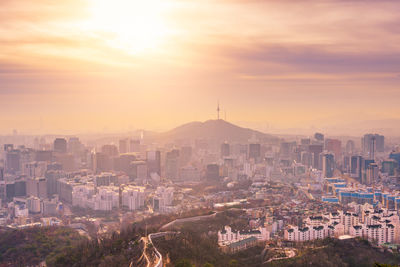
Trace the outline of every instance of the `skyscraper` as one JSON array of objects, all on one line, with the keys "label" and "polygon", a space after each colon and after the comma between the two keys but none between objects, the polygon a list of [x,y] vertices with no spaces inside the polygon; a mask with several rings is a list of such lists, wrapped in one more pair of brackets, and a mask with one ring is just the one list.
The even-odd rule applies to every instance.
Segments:
[{"label": "skyscraper", "polygon": [[323,145],[317,144],[313,144],[315,145],[310,145],[308,148],[310,153],[312,153],[313,157],[313,162],[312,167],[318,169],[323,166],[320,166],[319,158],[319,154],[322,153],[323,149]]},{"label": "skyscraper", "polygon": [[363,183],[367,185],[373,185],[377,180],[379,176],[379,168],[377,164],[375,163],[370,163],[366,169],[365,180]]},{"label": "skyscraper", "polygon": [[19,171],[20,171],[20,150],[14,150],[14,149],[6,152],[5,169],[7,173],[15,173]]},{"label": "skyscraper", "polygon": [[355,144],[353,140],[348,140],[346,144],[346,153],[351,154],[353,154],[355,151]]},{"label": "skyscraper", "polygon": [[317,141],[323,142],[324,140],[324,135],[321,133],[316,133],[315,132],[314,137]]},{"label": "skyscraper", "polygon": [[292,143],[294,142],[282,142],[280,145],[280,155],[281,159],[289,159],[291,156],[292,151],[293,153],[293,147],[296,145]]},{"label": "skyscraper", "polygon": [[180,150],[180,162],[181,166],[185,166],[189,164],[191,162],[193,150],[191,146],[182,146]]},{"label": "skyscraper", "polygon": [[332,178],[334,173],[335,167],[335,163],[334,154],[330,153],[324,153],[322,159],[322,172],[324,177],[327,178]]},{"label": "skyscraper", "polygon": [[140,140],[130,140],[129,151],[130,152],[140,152]]},{"label": "skyscraper", "polygon": [[68,152],[67,151],[67,143],[66,139],[62,138],[56,138],[54,141],[54,147],[53,147],[55,152],[64,153]]},{"label": "skyscraper", "polygon": [[117,149],[116,145],[110,144],[106,144],[108,145],[103,145],[101,149],[102,153],[103,153],[108,156],[110,157],[117,156],[118,154],[118,147]]},{"label": "skyscraper", "polygon": [[220,178],[219,171],[219,165],[215,164],[208,164],[206,170],[206,179],[214,181],[216,181]]},{"label": "skyscraper", "polygon": [[73,154],[76,155],[80,153],[82,149],[82,144],[79,139],[78,137],[70,137],[68,141],[68,151]]},{"label": "skyscraper", "polygon": [[230,146],[229,144],[225,142],[226,143],[221,144],[221,158],[227,157],[230,156]]},{"label": "skyscraper", "polygon": [[357,156],[352,156],[350,162],[351,176],[358,179],[361,179],[362,174],[362,170],[363,160],[362,156],[356,155]]},{"label": "skyscraper", "polygon": [[179,158],[180,152],[177,148],[173,150],[166,153],[165,164],[165,174],[166,178],[173,180],[178,179],[179,175],[179,167],[180,169]]},{"label": "skyscraper", "polygon": [[161,175],[161,155],[160,151],[148,151],[147,150],[146,155],[148,170],[148,175],[150,175],[153,173],[157,173],[160,177]]},{"label": "skyscraper", "polygon": [[366,134],[362,139],[362,148],[363,154],[365,157],[373,159],[375,155],[376,152],[384,152],[384,136],[377,134]]},{"label": "skyscraper", "polygon": [[341,145],[341,141],[337,139],[325,139],[325,150],[330,151],[328,152],[333,152],[335,156],[335,159],[340,159],[342,150]]},{"label": "skyscraper", "polygon": [[0,163],[0,181],[4,181],[4,166],[3,168],[2,163]]},{"label": "skyscraper", "polygon": [[261,156],[261,145],[259,144],[249,144],[249,158],[257,159],[258,158]]},{"label": "skyscraper", "polygon": [[127,153],[129,151],[128,146],[128,139],[122,139],[120,140],[119,141],[119,153],[124,154],[122,153]]}]

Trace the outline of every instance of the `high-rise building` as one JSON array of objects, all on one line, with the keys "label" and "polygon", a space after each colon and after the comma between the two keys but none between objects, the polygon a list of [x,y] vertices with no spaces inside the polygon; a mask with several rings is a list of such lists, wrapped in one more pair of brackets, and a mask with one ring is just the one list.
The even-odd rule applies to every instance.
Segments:
[{"label": "high-rise building", "polygon": [[43,162],[38,162],[34,161],[32,162],[31,162],[23,164],[22,169],[22,173],[28,177],[28,178],[43,177],[47,169],[47,163],[42,161]]},{"label": "high-rise building", "polygon": [[103,145],[101,149],[101,152],[108,156],[109,157],[117,156],[118,154],[118,149],[115,145],[111,144],[106,144],[108,145]]},{"label": "high-rise building", "polygon": [[61,171],[57,171],[51,170],[53,171],[48,171],[45,173],[45,177],[47,182],[47,191],[49,198],[58,193],[57,192],[58,180],[64,177],[65,177],[65,173]]},{"label": "high-rise building", "polygon": [[130,150],[128,148],[129,142],[128,144],[128,139],[123,139],[119,140],[119,153],[121,154],[126,153]]},{"label": "high-rise building", "polygon": [[14,145],[12,144],[4,144],[3,148],[4,152],[8,152],[9,151],[14,150]]},{"label": "high-rise building", "polygon": [[315,132],[314,137],[317,141],[323,142],[324,140],[324,135],[321,133],[316,133]]},{"label": "high-rise building", "polygon": [[142,161],[138,160],[140,161],[135,161],[131,162],[130,167],[131,165],[130,170],[131,170],[129,175],[130,177],[130,181],[135,180],[139,182],[143,182],[146,181],[149,175],[148,174],[148,167],[146,162],[144,161]]},{"label": "high-rise building", "polygon": [[343,170],[344,172],[349,173],[350,171],[350,157],[351,156],[347,155],[343,157]]},{"label": "high-rise building", "polygon": [[118,157],[114,157],[113,160],[113,164],[114,170],[118,171],[122,171],[126,173],[127,174],[129,174],[131,161],[132,162],[136,160],[136,156],[132,154],[122,154]]},{"label": "high-rise building", "polygon": [[45,178],[30,178],[32,179],[27,179],[26,186],[26,192],[28,196],[34,196],[43,199],[47,198],[47,182]]},{"label": "high-rise building", "polygon": [[96,153],[92,155],[93,157],[92,162],[93,160],[93,172],[94,170],[97,174],[98,173],[104,172],[112,170],[112,163],[111,159],[107,154],[99,152]]},{"label": "high-rise building", "polygon": [[61,153],[55,155],[55,161],[60,164],[61,164],[63,170],[68,171],[73,171],[76,169],[75,166],[75,160],[73,155],[69,153]]},{"label": "high-rise building", "polygon": [[378,135],[377,133],[376,138],[376,144],[375,142],[376,147],[376,151],[379,152],[384,152],[385,150],[385,139],[383,135]]},{"label": "high-rise building", "polygon": [[206,179],[210,180],[215,181],[219,180],[220,176],[219,171],[219,165],[217,164],[208,164],[206,170]]},{"label": "high-rise building", "polygon": [[4,181],[4,168],[1,164],[0,162],[0,181]]},{"label": "high-rise building", "polygon": [[62,153],[66,153],[67,151],[67,142],[65,138],[56,138],[54,141],[54,151],[57,152]]},{"label": "high-rise building", "polygon": [[164,212],[166,211],[166,207],[172,205],[172,204],[174,197],[174,189],[170,187],[167,188],[163,187],[158,187],[153,198],[153,209],[156,211]]},{"label": "high-rise building", "polygon": [[348,140],[346,144],[346,153],[351,154],[353,154],[355,151],[355,144],[353,140]]},{"label": "high-rise building", "polygon": [[249,150],[248,154],[249,158],[257,159],[261,157],[261,146],[260,144],[256,144],[252,143],[254,144],[249,144]]},{"label": "high-rise building", "polygon": [[70,137],[68,141],[68,152],[73,154],[75,155],[79,155],[81,153],[82,149],[83,146],[78,137]]},{"label": "high-rise building", "polygon": [[382,162],[382,173],[386,173],[390,176],[391,176],[395,175],[395,171],[398,167],[398,163],[394,160],[393,159],[389,159]]},{"label": "high-rise building", "polygon": [[335,163],[334,154],[330,153],[324,153],[322,159],[322,171],[324,178],[332,178],[334,174],[335,167]]},{"label": "high-rise building", "polygon": [[389,158],[395,160],[397,162],[397,166],[400,167],[400,152],[391,152],[389,156]]},{"label": "high-rise building", "polygon": [[41,212],[41,203],[40,198],[33,196],[31,196],[27,198],[27,205],[29,212],[33,214],[37,214]]},{"label": "high-rise building", "polygon": [[384,152],[384,136],[377,134],[366,134],[362,139],[362,150],[364,155],[368,158],[374,159],[376,151],[377,152]]},{"label": "high-rise building", "polygon": [[293,143],[291,142],[282,142],[280,145],[280,155],[281,159],[289,159],[293,150]]},{"label": "high-rise building", "polygon": [[166,159],[165,168],[165,177],[172,180],[175,180],[179,178],[179,170],[180,166],[179,161],[179,157],[180,153],[179,150],[175,149],[173,150],[168,152],[167,151],[165,161]]},{"label": "high-rise building", "polygon": [[226,143],[221,144],[221,158],[228,157],[230,156],[230,146],[229,144],[225,142]]},{"label": "high-rise building", "polygon": [[160,151],[147,151],[146,153],[146,157],[148,169],[148,175],[150,175],[153,173],[157,173],[160,177],[161,175],[161,155]]},{"label": "high-rise building", "polygon": [[180,170],[180,180],[183,181],[187,182],[192,181],[199,181],[201,178],[201,172],[198,168],[191,166],[185,166],[187,167],[182,167]]},{"label": "high-rise building", "polygon": [[301,145],[305,145],[304,146],[312,144],[311,143],[311,139],[309,138],[304,138],[302,139],[301,140]]},{"label": "high-rise building", "polygon": [[341,141],[337,139],[325,139],[325,150],[330,151],[328,152],[333,152],[335,156],[336,157],[334,158],[339,160],[341,157],[341,152],[342,150],[341,145]]},{"label": "high-rise building", "polygon": [[109,186],[111,183],[115,185],[116,184],[118,179],[116,175],[112,173],[102,173],[100,174],[95,176],[94,179],[94,184],[96,187],[105,186]]},{"label": "high-rise building", "polygon": [[6,152],[5,169],[7,173],[15,173],[19,171],[20,171],[20,150],[16,150],[12,149],[14,150],[9,150]]},{"label": "high-rise building", "polygon": [[316,169],[321,169],[322,167],[322,163],[320,167],[320,165],[319,156],[321,152],[322,154],[323,149],[323,145],[319,144],[313,144],[308,147],[309,152],[312,153],[313,157],[313,162],[312,167]]},{"label": "high-rise building", "polygon": [[301,163],[306,166],[309,167],[313,165],[313,154],[307,151],[302,151],[300,155],[301,155]]},{"label": "high-rise building", "polygon": [[16,180],[15,182],[14,180],[15,190],[15,197],[22,197],[26,196],[26,181],[24,180]]},{"label": "high-rise building", "polygon": [[180,162],[181,166],[185,166],[189,164],[191,162],[193,150],[191,146],[182,146],[180,150]]},{"label": "high-rise building", "polygon": [[129,151],[130,152],[140,152],[141,150],[140,140],[130,140]]},{"label": "high-rise building", "polygon": [[379,176],[379,168],[377,164],[375,163],[370,163],[366,169],[366,172],[364,184],[369,185],[373,185],[377,180]]},{"label": "high-rise building", "polygon": [[362,174],[363,159],[362,156],[356,155],[351,157],[350,162],[351,176],[353,177],[361,180]]},{"label": "high-rise building", "polygon": [[136,210],[143,206],[144,206],[145,194],[144,192],[146,188],[142,187],[127,186],[122,189],[121,196],[122,205],[130,210]]},{"label": "high-rise building", "polygon": [[51,162],[53,159],[53,154],[51,150],[39,150],[35,151],[35,161],[42,161]]}]

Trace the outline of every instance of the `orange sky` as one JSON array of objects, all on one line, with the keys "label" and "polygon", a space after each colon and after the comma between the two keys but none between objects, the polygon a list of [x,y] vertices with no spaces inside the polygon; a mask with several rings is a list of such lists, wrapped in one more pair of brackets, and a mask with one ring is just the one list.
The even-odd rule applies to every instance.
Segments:
[{"label": "orange sky", "polygon": [[353,133],[347,126],[362,121],[399,120],[400,78],[400,5],[398,1],[324,0],[320,1],[258,0],[243,1],[239,0],[200,1],[178,0],[116,0],[112,1],[100,0],[0,0],[0,133],[9,133],[14,129],[24,132],[55,132],[116,131],[140,128],[159,130],[167,129],[189,121],[215,118],[216,101],[220,99],[222,109],[227,111],[228,120],[265,130],[320,127],[328,129],[343,127],[343,133]]}]

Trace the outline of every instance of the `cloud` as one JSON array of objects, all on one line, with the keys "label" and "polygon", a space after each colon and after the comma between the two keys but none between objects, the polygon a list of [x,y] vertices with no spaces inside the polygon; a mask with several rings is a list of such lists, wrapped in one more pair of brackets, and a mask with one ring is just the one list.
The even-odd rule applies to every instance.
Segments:
[{"label": "cloud", "polygon": [[390,53],[384,51],[380,52],[372,53],[365,52],[353,53],[337,50],[333,47],[320,46],[316,45],[311,46],[299,45],[282,46],[274,45],[256,45],[239,48],[236,47],[225,49],[224,55],[236,62],[238,66],[248,67],[254,70],[249,72],[257,75],[258,70],[263,73],[262,69],[264,65],[273,67],[277,65],[286,66],[289,72],[305,72],[331,74],[341,74],[364,73],[367,75],[370,73],[393,73],[394,77],[400,68],[400,52]]}]

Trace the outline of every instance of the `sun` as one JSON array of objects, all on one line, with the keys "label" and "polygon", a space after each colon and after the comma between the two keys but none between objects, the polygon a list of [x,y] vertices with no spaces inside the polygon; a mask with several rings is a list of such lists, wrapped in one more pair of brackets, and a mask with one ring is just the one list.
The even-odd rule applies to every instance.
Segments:
[{"label": "sun", "polygon": [[89,18],[85,26],[94,34],[101,37],[109,46],[127,51],[128,53],[135,54],[143,53],[147,51],[152,51],[159,49],[169,32],[167,23],[166,14],[168,8],[167,4],[167,0],[90,0]]}]

